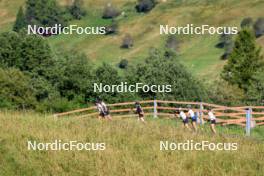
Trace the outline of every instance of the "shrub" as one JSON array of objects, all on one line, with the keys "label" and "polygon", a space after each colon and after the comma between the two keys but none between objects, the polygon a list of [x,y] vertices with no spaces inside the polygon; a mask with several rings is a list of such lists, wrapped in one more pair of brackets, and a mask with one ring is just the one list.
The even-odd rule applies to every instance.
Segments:
[{"label": "shrub", "polygon": [[71,14],[74,18],[74,19],[78,19],[79,20],[84,16],[86,15],[86,11],[82,8],[83,4],[83,1],[81,0],[74,0],[73,4],[72,5],[69,10]]},{"label": "shrub", "polygon": [[154,54],[149,56],[145,61],[145,62],[140,64],[135,67],[130,67],[126,73],[126,79],[130,82],[134,84],[138,83],[138,82],[149,85],[171,85],[171,92],[151,92],[153,91],[145,92],[139,92],[140,97],[144,99],[151,99],[155,97],[159,99],[178,100],[200,101],[202,100],[207,101],[208,97],[207,92],[203,85],[192,76],[187,70],[178,60],[174,58],[170,59],[165,58],[163,53],[157,50]]},{"label": "shrub", "polygon": [[179,49],[180,42],[174,35],[170,35],[167,39],[166,42],[165,47],[170,49],[176,51]]},{"label": "shrub", "polygon": [[252,27],[253,23],[253,19],[250,17],[246,17],[248,18],[245,18],[242,20],[240,25],[242,29],[244,28],[248,28]]},{"label": "shrub", "polygon": [[221,36],[220,34],[219,43],[215,46],[218,48],[224,48],[225,52],[224,53],[221,57],[222,61],[223,60],[229,59],[228,58],[231,53],[233,49],[234,43],[232,39],[233,37],[233,35],[229,34],[222,34]]},{"label": "shrub", "polygon": [[113,7],[111,3],[108,3],[103,12],[103,14],[102,18],[109,19],[114,18],[120,15],[119,9],[118,11],[114,6]]},{"label": "shrub", "polygon": [[106,31],[105,35],[116,34],[118,31],[118,26],[117,22],[113,21],[109,26],[106,26]]},{"label": "shrub", "polygon": [[65,98],[60,98],[54,98],[50,100],[46,100],[37,106],[37,110],[41,112],[49,111],[50,112],[62,112],[69,111],[75,109],[80,108],[78,103],[71,101],[70,101]]},{"label": "shrub", "polygon": [[27,76],[23,73],[17,69],[12,68],[4,69],[0,68],[0,88],[1,86],[0,93],[0,101],[1,99],[0,107],[17,108],[27,108],[34,107],[36,103],[36,101],[34,97],[34,91],[30,83],[30,77]]},{"label": "shrub", "polygon": [[138,0],[138,5],[137,3],[136,8],[137,12],[148,12],[154,8],[156,4],[156,1],[154,0]]},{"label": "shrub", "polygon": [[124,48],[128,49],[132,47],[133,47],[133,40],[130,34],[126,34],[123,39],[122,43],[121,48]]},{"label": "shrub", "polygon": [[254,25],[255,35],[257,37],[259,37],[263,35],[264,33],[264,18],[258,18]]},{"label": "shrub", "polygon": [[245,97],[244,91],[237,86],[236,85],[232,85],[225,81],[221,79],[220,80],[216,80],[208,85],[207,85],[210,97],[213,101],[215,103],[228,106],[239,106],[243,101]]},{"label": "shrub", "polygon": [[128,61],[126,59],[122,59],[119,63],[119,68],[124,69],[126,69],[128,65]]},{"label": "shrub", "polygon": [[66,22],[62,14],[62,8],[59,6],[58,5],[56,0],[27,0],[26,3],[26,10],[25,17],[26,15],[27,24],[43,26],[53,26],[56,24],[61,24],[62,26],[66,26]]},{"label": "shrub", "polygon": [[35,35],[25,35],[21,33],[18,34],[14,32],[8,32],[0,34],[0,43],[1,47],[0,52],[0,57],[1,61],[0,66],[7,67],[14,67],[19,69],[24,72],[29,72],[33,76],[39,75],[41,76],[48,77],[50,73],[50,68],[54,65],[54,61],[50,46],[48,44],[42,37]]},{"label": "shrub", "polygon": [[60,94],[60,96],[64,97],[68,100],[74,100],[78,97],[82,97],[82,100],[78,102],[81,103],[86,103],[85,97],[90,97],[92,93],[91,93],[93,89],[92,87],[93,77],[91,70],[91,65],[89,61],[85,55],[74,52],[68,53],[69,52],[62,54],[61,55],[56,63],[56,65],[53,69],[53,75],[51,75],[50,80],[51,84],[56,86]]},{"label": "shrub", "polygon": [[[102,84],[103,85],[119,85],[122,80],[122,79],[119,75],[117,69],[110,65],[105,63],[104,63],[94,71],[95,78],[94,83],[100,84],[101,82]],[[96,97],[100,97],[101,99],[106,100],[109,102],[111,102],[120,101],[120,97],[119,99],[120,94],[116,92],[103,92],[101,93],[97,91],[94,96]]]}]

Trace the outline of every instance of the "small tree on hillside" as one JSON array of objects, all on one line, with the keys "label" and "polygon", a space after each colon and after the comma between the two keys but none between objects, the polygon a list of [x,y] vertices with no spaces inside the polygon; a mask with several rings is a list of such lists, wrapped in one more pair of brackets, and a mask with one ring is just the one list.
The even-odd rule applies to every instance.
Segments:
[{"label": "small tree on hillside", "polygon": [[119,65],[118,63],[119,68],[124,69],[126,69],[128,65],[128,61],[126,59],[122,59],[119,63]]},{"label": "small tree on hillside", "polygon": [[82,8],[83,4],[83,1],[81,0],[74,0],[73,4],[72,5],[69,10],[70,10],[71,15],[76,19],[80,20],[82,17],[86,15],[86,11]]},{"label": "small tree on hillside", "polygon": [[175,51],[175,52],[178,51],[180,43],[180,41],[175,37],[177,36],[171,35],[167,38],[166,42],[165,47]]},{"label": "small tree on hillside", "polygon": [[244,29],[245,28],[249,28],[253,26],[253,19],[250,17],[246,17],[248,18],[245,18],[242,20],[240,25],[242,29],[243,28]]},{"label": "small tree on hillside", "polygon": [[256,37],[259,37],[263,35],[264,33],[264,18],[257,18],[259,19],[255,22],[254,27]]},{"label": "small tree on hillside", "polygon": [[232,41],[233,36],[229,34],[222,34],[221,36],[220,34],[219,43],[215,46],[218,48],[224,48],[225,52],[224,53],[221,57],[221,59],[225,60],[226,59],[228,58],[231,53],[233,49],[234,44],[233,39]]},{"label": "small tree on hillside", "polygon": [[221,75],[223,79],[227,81],[232,84],[237,85],[246,91],[255,73],[262,68],[263,68],[263,61],[261,56],[260,55],[260,49],[256,44],[255,38],[251,31],[249,30],[244,30],[239,33],[239,34],[234,44],[234,48],[230,56],[227,64],[225,65]]},{"label": "small tree on hillside", "polygon": [[128,49],[132,47],[133,47],[133,40],[130,34],[126,34],[124,38],[123,37],[123,41],[121,47],[121,48],[125,48]]},{"label": "small tree on hillside", "polygon": [[25,12],[27,23],[32,25],[49,26],[53,26],[56,24],[62,24],[64,27],[66,22],[63,16],[61,7],[57,5],[57,1],[55,0],[27,0],[26,5],[26,14]]},{"label": "small tree on hillside", "polygon": [[106,27],[106,31],[105,35],[114,34],[116,34],[118,31],[118,23],[117,22],[113,20],[111,24],[107,26]]},{"label": "small tree on hillside", "polygon": [[148,12],[154,8],[156,4],[156,0],[138,0],[138,5],[137,3],[136,8],[137,12]]},{"label": "small tree on hillside", "polygon": [[166,47],[165,56],[165,57],[169,58],[174,57],[177,53],[179,49],[179,46],[181,42],[177,39],[175,35],[171,35],[167,38],[165,46]]},{"label": "small tree on hillside", "polygon": [[13,27],[13,31],[16,31],[17,32],[23,28],[26,27],[27,24],[26,21],[25,15],[22,7],[20,7],[16,17],[16,19],[15,23]]},{"label": "small tree on hillside", "polygon": [[110,2],[105,8],[103,12],[102,18],[108,19],[113,18],[114,18],[120,15],[120,11],[115,8]]}]

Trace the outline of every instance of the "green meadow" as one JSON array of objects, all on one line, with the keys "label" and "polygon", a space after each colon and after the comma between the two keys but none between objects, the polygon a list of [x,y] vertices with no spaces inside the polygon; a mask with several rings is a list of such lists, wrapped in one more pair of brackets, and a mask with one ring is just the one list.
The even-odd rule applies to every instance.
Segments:
[{"label": "green meadow", "polygon": [[[199,0],[190,0],[186,1],[180,0],[174,1],[172,0],[162,1],[150,12],[146,14],[136,13],[135,8],[136,0],[130,0],[126,1],[118,0],[112,0],[111,3],[126,15],[116,18],[119,26],[117,35],[104,36],[92,35],[64,35],[49,37],[48,39],[54,50],[58,49],[65,50],[77,50],[85,54],[94,62],[98,65],[105,62],[115,65],[122,59],[127,59],[132,64],[141,63],[148,55],[150,48],[156,48],[160,49],[164,48],[164,44],[167,36],[159,34],[159,24],[167,24],[170,26],[183,26],[187,24],[192,24],[197,25],[206,24],[214,26],[239,26],[242,19],[246,17],[251,17],[255,19],[263,15],[262,10],[264,6],[264,2],[260,0],[255,0],[251,1],[245,0]],[[224,51],[215,47],[218,42],[219,35],[212,36],[206,35],[202,36],[192,35],[187,36],[178,36],[183,40],[178,53],[178,57],[181,62],[187,66],[191,72],[200,77],[211,80],[217,78],[225,61],[219,60]],[[94,2],[86,0],[84,6],[88,13],[86,17],[79,21],[71,21],[70,24],[77,24],[80,26],[100,26],[110,24],[112,20],[106,20],[101,18],[103,9],[109,1],[102,0]],[[24,2],[24,0],[0,0],[0,31],[10,30],[14,21],[18,9]],[[122,37],[128,33],[132,35],[134,42],[134,46],[130,49],[121,49]],[[68,5],[72,1],[63,0],[58,2],[64,6]],[[263,46],[264,44],[263,40],[259,38],[259,44]]]},{"label": "green meadow", "polygon": [[[258,137],[250,138],[243,137],[243,129],[225,129],[230,131],[236,132],[236,136],[229,134],[219,129],[219,134],[212,135],[207,125],[200,127],[197,134],[183,130],[180,121],[160,119],[152,120],[152,117],[147,118],[147,124],[145,125],[138,122],[136,118],[126,119],[115,119],[111,122],[107,121],[100,121],[94,118],[63,118],[55,120],[51,115],[47,114],[46,115],[29,112],[16,112],[2,111],[0,114],[0,175],[165,175],[224,175],[228,176],[237,175],[245,176],[250,175],[262,175],[264,171],[264,143]],[[74,140],[85,143],[88,142],[102,142],[106,144],[106,149],[102,151],[38,151],[28,150],[27,141],[48,142],[52,142],[56,140],[67,142]],[[196,142],[207,141],[215,143],[237,143],[238,147],[237,151],[195,151],[173,150],[170,151],[160,150],[160,141],[179,142],[185,142],[188,140],[192,140]]]}]

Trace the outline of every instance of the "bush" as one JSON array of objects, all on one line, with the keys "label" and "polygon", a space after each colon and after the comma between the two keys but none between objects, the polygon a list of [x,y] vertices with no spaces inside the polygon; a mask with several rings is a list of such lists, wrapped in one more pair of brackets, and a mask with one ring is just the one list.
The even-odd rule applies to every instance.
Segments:
[{"label": "bush", "polygon": [[128,61],[126,59],[122,59],[119,63],[119,68],[124,69],[126,69],[128,65]]},{"label": "bush", "polygon": [[167,38],[166,42],[165,47],[170,49],[176,51],[179,49],[180,41],[175,37],[177,36],[171,35]]},{"label": "bush", "polygon": [[113,7],[111,3],[109,3],[105,8],[103,12],[103,14],[102,18],[107,19],[115,18],[116,17],[120,15],[119,9],[118,11],[114,6]]},{"label": "bush", "polygon": [[130,67],[126,73],[125,71],[127,81],[134,84],[141,83],[149,85],[171,85],[171,92],[139,92],[139,96],[144,99],[152,99],[155,97],[158,99],[178,100],[199,101],[203,100],[204,101],[208,101],[208,95],[206,90],[204,86],[191,75],[187,70],[178,60],[174,58],[170,59],[165,58],[163,53],[159,51],[156,51],[155,54],[151,55],[147,58],[143,64],[142,63],[134,67]]},{"label": "bush", "polygon": [[264,18],[258,18],[254,25],[255,35],[257,37],[259,37],[263,35],[264,33]]},{"label": "bush", "polygon": [[79,108],[80,108],[79,104],[75,102],[67,100],[66,98],[54,98],[50,100],[46,100],[37,106],[37,111],[44,112],[46,111],[51,112],[63,112],[73,110]]},{"label": "bush", "polygon": [[26,10],[25,17],[26,15],[27,24],[42,26],[53,26],[56,24],[61,24],[62,26],[66,26],[66,22],[62,14],[62,8],[59,6],[58,5],[56,0],[27,0],[26,3]]},{"label": "bush", "polygon": [[177,53],[179,49],[180,41],[175,37],[177,36],[171,35],[167,38],[165,46],[166,47],[165,56],[165,57],[170,58],[176,56]]},{"label": "bush", "polygon": [[14,67],[24,72],[28,72],[33,76],[39,75],[41,76],[48,77],[49,76],[51,67],[54,65],[54,61],[50,46],[48,44],[42,37],[35,35],[28,35],[20,33],[18,34],[14,32],[8,32],[0,34],[0,43],[1,47],[0,52],[0,57],[1,61],[0,66],[5,67]]},{"label": "bush", "polygon": [[249,104],[264,105],[264,70],[260,70],[255,74],[254,74],[250,83],[246,96],[247,96],[246,99],[248,103]]},{"label": "bush", "polygon": [[86,15],[86,11],[82,8],[83,5],[83,1],[81,0],[74,0],[73,4],[72,5],[69,10],[71,14],[74,18],[75,19],[80,20],[82,17]]},{"label": "bush", "polygon": [[234,45],[234,43],[232,39],[233,36],[229,34],[222,34],[221,36],[220,34],[219,43],[215,46],[218,48],[224,48],[225,52],[224,53],[221,57],[222,61],[223,60],[229,59],[228,58],[232,52]]},{"label": "bush", "polygon": [[128,49],[132,47],[133,47],[133,40],[130,34],[126,34],[124,38],[123,39],[122,43],[121,48],[125,48]]},{"label": "bush", "polygon": [[0,107],[15,108],[31,108],[35,106],[36,105],[36,101],[34,97],[34,91],[30,83],[30,77],[27,76],[17,69],[12,68],[8,69],[4,69],[0,68],[0,88],[1,86],[0,93],[0,101],[1,99]]},{"label": "bush", "polygon": [[154,8],[156,4],[156,1],[154,0],[138,0],[138,5],[137,3],[136,8],[137,12],[144,12],[144,13],[148,12]]},{"label": "bush", "polygon": [[246,17],[248,18],[245,18],[242,20],[240,25],[242,29],[247,28],[251,28],[253,24],[253,19],[250,17]]},{"label": "bush", "polygon": [[[108,64],[104,63],[101,66],[96,69],[94,73],[95,77],[94,83],[100,84],[101,82],[102,84],[103,85],[119,85],[122,80],[122,79],[119,75],[117,70],[112,66]],[[96,97],[100,97],[101,99],[106,100],[109,102],[111,102],[120,101],[120,97],[119,99],[120,94],[116,92],[103,92],[101,93],[97,91],[94,96]]]},{"label": "bush", "polygon": [[117,22],[113,21],[111,25],[107,26],[106,27],[106,31],[105,35],[116,34],[118,31],[118,26]]},{"label": "bush", "polygon": [[53,75],[51,75],[50,80],[50,81],[58,90],[61,96],[65,98],[70,101],[82,96],[82,100],[79,101],[80,104],[85,103],[87,102],[86,97],[88,97],[92,96],[92,92],[93,90],[92,86],[93,80],[93,76],[91,70],[91,65],[89,61],[85,55],[76,53],[77,52],[73,52],[69,53],[59,54],[61,55],[57,61],[53,71]]},{"label": "bush", "polygon": [[222,80],[217,80],[211,83],[207,86],[210,94],[210,99],[213,100],[214,103],[229,106],[237,106],[242,105],[242,103],[245,97],[244,91],[237,86],[229,84],[229,83],[221,79]]}]

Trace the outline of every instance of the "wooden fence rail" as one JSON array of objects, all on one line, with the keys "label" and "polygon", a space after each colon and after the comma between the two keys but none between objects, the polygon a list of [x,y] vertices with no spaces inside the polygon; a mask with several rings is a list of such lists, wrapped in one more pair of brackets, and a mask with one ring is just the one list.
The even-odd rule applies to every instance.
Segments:
[{"label": "wooden fence rail", "polygon": [[[251,109],[250,114],[252,116],[251,121],[256,125],[264,125],[264,106],[256,106],[248,107],[250,106],[238,107],[230,107],[213,104],[201,102],[174,101],[160,100],[148,100],[144,101],[139,101],[146,115],[151,115],[155,116],[171,118],[175,117],[175,111],[181,107],[183,110],[187,110],[187,105],[191,105],[193,110],[199,113],[199,118],[208,120],[207,109],[213,109],[214,113],[217,118],[217,123],[224,125],[233,125],[246,126],[247,118],[247,109]],[[121,102],[123,103],[108,104],[112,117],[121,118],[132,117],[137,116],[133,113],[134,107],[134,102]],[[54,114],[55,117],[75,116],[82,117],[94,117],[98,115],[97,109],[95,105],[91,107],[60,113]]]}]

